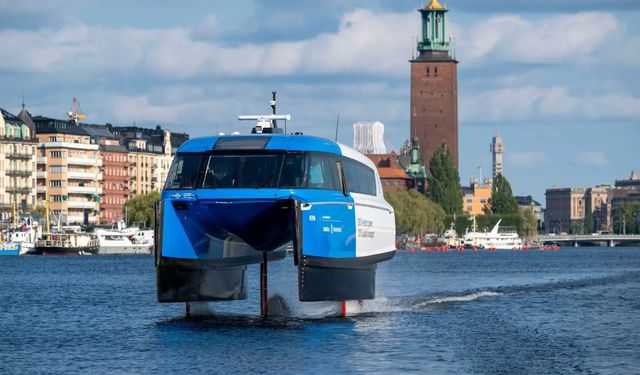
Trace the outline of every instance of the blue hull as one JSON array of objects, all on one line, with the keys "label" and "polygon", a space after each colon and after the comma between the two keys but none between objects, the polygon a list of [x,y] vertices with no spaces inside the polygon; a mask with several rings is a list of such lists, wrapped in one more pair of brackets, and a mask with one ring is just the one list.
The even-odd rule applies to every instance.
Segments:
[{"label": "blue hull", "polygon": [[19,247],[16,249],[7,249],[9,250],[0,249],[0,255],[20,255],[20,249]]}]

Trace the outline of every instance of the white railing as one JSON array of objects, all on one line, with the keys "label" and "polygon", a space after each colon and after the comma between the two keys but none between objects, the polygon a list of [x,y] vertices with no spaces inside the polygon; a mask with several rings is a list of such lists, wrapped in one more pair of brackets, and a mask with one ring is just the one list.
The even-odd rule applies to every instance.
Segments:
[{"label": "white railing", "polygon": [[37,174],[37,178],[47,178],[47,172],[45,171],[38,171]]},{"label": "white railing", "polygon": [[81,172],[69,171],[67,175],[68,179],[79,179],[92,180],[97,179],[95,180],[100,180],[102,179],[102,175],[103,174],[99,173]]},{"label": "white railing", "polygon": [[97,204],[96,202],[82,201],[78,201],[71,200],[67,201],[68,208],[89,208],[93,209],[97,208]]},{"label": "white railing", "polygon": [[37,157],[37,163],[40,164],[46,164],[47,162],[47,158],[45,157]]},{"label": "white railing", "polygon": [[71,165],[84,165],[97,166],[101,166],[103,165],[102,160],[98,159],[80,158],[73,158],[69,157],[71,158],[67,158],[67,163]]},{"label": "white railing", "polygon": [[40,147],[49,148],[68,148],[73,149],[94,150],[98,150],[99,146],[96,144],[81,143],[63,142],[44,142],[40,143]]},{"label": "white railing", "polygon": [[91,187],[79,186],[68,186],[67,189],[69,193],[88,194],[100,194],[102,193],[102,189],[98,187],[94,187],[90,186]]}]

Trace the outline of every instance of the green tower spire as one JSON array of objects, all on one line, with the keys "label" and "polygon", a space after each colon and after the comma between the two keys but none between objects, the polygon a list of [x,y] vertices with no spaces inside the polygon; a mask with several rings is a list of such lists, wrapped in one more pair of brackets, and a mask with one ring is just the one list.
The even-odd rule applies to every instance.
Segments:
[{"label": "green tower spire", "polygon": [[419,11],[422,17],[422,39],[418,44],[418,51],[422,53],[430,51],[437,51],[448,52],[450,47],[449,39],[446,33],[445,13],[449,10],[437,0],[430,0],[430,2],[422,8]]}]

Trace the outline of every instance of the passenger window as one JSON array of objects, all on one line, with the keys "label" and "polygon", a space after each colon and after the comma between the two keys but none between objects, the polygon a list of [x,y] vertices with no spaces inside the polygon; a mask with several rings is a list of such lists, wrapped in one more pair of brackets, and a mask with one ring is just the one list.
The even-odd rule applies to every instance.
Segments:
[{"label": "passenger window", "polygon": [[308,152],[304,153],[293,153],[287,154],[284,162],[279,188],[301,188],[331,190],[342,190],[336,162],[337,157],[333,155],[314,152]]},{"label": "passenger window", "polygon": [[375,175],[372,169],[361,163],[351,159],[345,158],[343,162],[347,190],[350,192],[372,195],[376,196],[376,188]]}]

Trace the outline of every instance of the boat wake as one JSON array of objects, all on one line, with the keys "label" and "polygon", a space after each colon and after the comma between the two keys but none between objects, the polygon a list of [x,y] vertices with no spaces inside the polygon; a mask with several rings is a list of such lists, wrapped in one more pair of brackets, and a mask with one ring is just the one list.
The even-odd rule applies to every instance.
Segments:
[{"label": "boat wake", "polygon": [[[400,297],[382,296],[358,304],[358,309],[348,313],[349,318],[369,317],[381,314],[387,314],[433,310],[451,307],[460,304],[473,303],[495,298],[504,298],[535,293],[549,293],[562,290],[569,290],[619,284],[640,280],[640,272],[635,271],[620,274],[576,279],[553,281],[536,284],[515,285],[476,289],[458,292],[443,292],[424,295]],[[333,320],[340,315],[340,302],[322,302],[300,303],[295,296],[291,296],[278,294],[270,297],[269,306],[270,318],[265,320],[255,316],[231,315],[211,309],[211,304],[194,305],[191,311],[193,315],[186,320],[203,322],[213,325],[227,325],[273,327],[277,328],[283,326],[287,328],[295,327],[303,321]],[[289,324],[294,322],[293,327]]]}]

